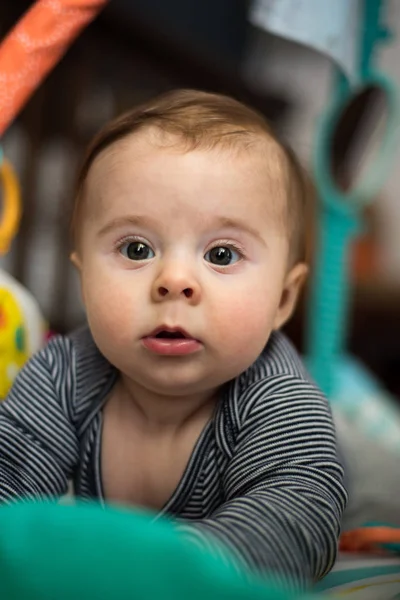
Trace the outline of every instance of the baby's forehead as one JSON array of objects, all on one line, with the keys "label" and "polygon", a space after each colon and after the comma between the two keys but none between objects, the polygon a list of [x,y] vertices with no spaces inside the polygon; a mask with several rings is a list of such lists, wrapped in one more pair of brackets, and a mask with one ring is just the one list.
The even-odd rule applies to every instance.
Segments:
[{"label": "baby's forehead", "polygon": [[[200,145],[194,148],[176,136],[163,136],[157,131],[152,130],[141,132],[128,136],[105,149],[97,156],[89,170],[85,187],[86,208],[97,213],[108,208],[113,196],[119,193],[129,193],[129,186],[137,187],[139,181],[142,192],[147,188],[162,189],[163,184],[167,185],[168,172],[181,168],[183,156],[191,165],[196,164],[196,174],[203,169],[202,176],[210,188],[212,181],[234,191],[235,176],[238,172],[242,173],[243,203],[247,205],[261,197],[270,217],[274,213],[281,218],[286,212],[287,176],[283,152],[275,140],[266,136],[256,136],[246,141],[242,139],[236,144],[226,142],[209,146]],[[178,180],[179,184],[191,188],[190,169],[188,178],[187,171],[182,171],[182,180],[187,176],[187,181]]]},{"label": "baby's forehead", "polygon": [[160,131],[154,127],[150,127],[143,130],[127,136],[102,150],[94,160],[88,172],[87,178],[92,184],[105,173],[109,174],[126,167],[139,171],[142,164],[156,156],[178,157],[186,153],[206,154],[212,156],[214,160],[223,163],[231,164],[238,161],[252,171],[266,178],[279,187],[286,186],[287,168],[285,155],[283,149],[275,139],[266,133],[241,136],[239,132],[232,132],[232,135],[222,136],[217,140],[207,140],[197,143],[190,139]]}]

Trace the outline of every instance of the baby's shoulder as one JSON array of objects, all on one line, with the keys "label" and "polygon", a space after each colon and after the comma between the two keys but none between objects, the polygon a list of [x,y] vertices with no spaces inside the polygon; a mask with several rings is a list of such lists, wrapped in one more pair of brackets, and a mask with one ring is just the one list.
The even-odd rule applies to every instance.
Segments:
[{"label": "baby's shoulder", "polygon": [[327,400],[325,396],[312,379],[306,369],[297,351],[291,342],[283,333],[278,331],[272,334],[268,343],[259,357],[245,372],[240,375],[234,383],[234,393],[237,409],[240,414],[243,410],[246,414],[253,409],[258,410],[263,409],[269,411],[278,407],[281,411],[286,404],[288,407],[301,406],[301,410],[321,409],[329,411]]},{"label": "baby's shoulder", "polygon": [[42,359],[46,362],[51,379],[56,385],[58,392],[64,396],[71,407],[79,414],[85,411],[85,407],[91,406],[95,400],[101,401],[115,379],[115,370],[99,351],[87,325],[66,335],[55,335],[41,352]]},{"label": "baby's shoulder", "polygon": [[284,431],[295,423],[296,427],[318,423],[323,431],[333,432],[332,419],[329,404],[324,394],[312,380],[294,346],[282,332],[274,332],[264,350],[255,362],[243,373],[230,383],[221,412],[224,424],[233,440],[243,440],[244,436],[251,435],[255,432],[269,426],[276,436]]},{"label": "baby's shoulder", "polygon": [[52,336],[44,348],[38,354],[44,361],[48,363],[50,370],[56,369],[61,373],[66,373],[70,371],[78,375],[83,368],[86,372],[91,372],[93,368],[104,367],[107,362],[105,358],[101,355],[95,344],[88,327],[84,326],[65,335],[56,335]]},{"label": "baby's shoulder", "polygon": [[239,377],[241,387],[243,391],[259,382],[268,382],[271,384],[277,381],[281,378],[291,378],[309,381],[309,376],[297,351],[291,341],[287,338],[285,334],[279,331],[275,331],[271,335],[268,342],[263,351],[254,363],[243,373]]}]

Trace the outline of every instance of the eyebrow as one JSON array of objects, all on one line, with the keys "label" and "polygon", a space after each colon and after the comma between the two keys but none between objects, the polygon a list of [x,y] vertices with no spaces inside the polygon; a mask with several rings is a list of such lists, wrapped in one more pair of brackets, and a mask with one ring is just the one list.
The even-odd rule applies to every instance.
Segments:
[{"label": "eyebrow", "polygon": [[150,228],[155,226],[155,222],[152,218],[136,215],[126,216],[116,218],[111,221],[101,228],[97,235],[103,236],[114,230],[127,225],[139,226],[146,227]]},{"label": "eyebrow", "polygon": [[[137,215],[131,215],[129,216],[117,217],[102,227],[98,233],[99,236],[103,236],[118,228],[129,225],[151,228],[156,228],[156,222],[153,218]],[[231,229],[244,231],[264,244],[266,243],[260,232],[248,224],[241,220],[232,219],[227,217],[217,217],[213,222],[213,228],[218,229]]]},{"label": "eyebrow", "polygon": [[259,231],[243,221],[229,218],[225,217],[218,217],[216,221],[215,221],[217,228],[225,229],[232,229],[244,231],[264,244],[267,243]]}]

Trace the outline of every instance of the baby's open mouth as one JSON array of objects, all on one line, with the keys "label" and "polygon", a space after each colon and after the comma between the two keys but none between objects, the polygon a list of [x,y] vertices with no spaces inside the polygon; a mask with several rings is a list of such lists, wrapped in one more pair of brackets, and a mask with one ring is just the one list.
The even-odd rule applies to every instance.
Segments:
[{"label": "baby's open mouth", "polygon": [[147,337],[170,340],[178,339],[193,339],[193,337],[186,331],[182,328],[178,326],[174,327],[164,326],[160,326],[152,331]]},{"label": "baby's open mouth", "polygon": [[164,331],[160,331],[153,337],[164,339],[185,339],[187,336],[183,333],[179,331],[168,331],[162,330]]},{"label": "baby's open mouth", "polygon": [[189,355],[197,352],[202,349],[203,345],[200,341],[194,338],[183,329],[179,327],[175,327],[161,326],[148,335],[143,338],[143,344],[146,349],[155,354],[171,356],[178,356]]}]

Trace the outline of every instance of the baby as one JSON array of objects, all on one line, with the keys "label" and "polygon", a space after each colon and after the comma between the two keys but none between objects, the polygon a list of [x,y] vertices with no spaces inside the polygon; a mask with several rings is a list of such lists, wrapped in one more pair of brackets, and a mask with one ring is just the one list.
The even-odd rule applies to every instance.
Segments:
[{"label": "baby", "polygon": [[340,519],[347,500],[330,411],[325,398],[309,379],[294,348],[279,330],[292,314],[307,268],[303,258],[307,183],[294,154],[277,139],[261,116],[232,98],[192,91],[175,91],[134,109],[107,125],[91,144],[80,174],[73,215],[74,251],[71,258],[79,273],[88,326],[65,337],[56,337],[25,366],[0,409],[0,501],[8,502],[27,497],[61,497],[72,479],[77,497],[148,508],[174,519],[183,534],[206,546],[226,547],[237,561],[258,572],[274,572],[301,585],[322,577],[335,561]]}]

